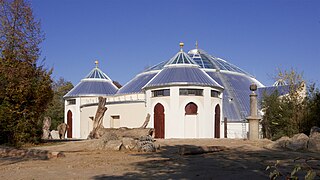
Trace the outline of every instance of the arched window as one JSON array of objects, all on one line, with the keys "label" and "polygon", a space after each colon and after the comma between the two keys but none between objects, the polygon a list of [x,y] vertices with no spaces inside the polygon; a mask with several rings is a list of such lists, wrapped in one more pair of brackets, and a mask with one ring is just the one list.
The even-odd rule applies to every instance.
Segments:
[{"label": "arched window", "polygon": [[188,103],[185,107],[185,115],[197,115],[197,111],[198,109],[196,104],[192,102]]}]

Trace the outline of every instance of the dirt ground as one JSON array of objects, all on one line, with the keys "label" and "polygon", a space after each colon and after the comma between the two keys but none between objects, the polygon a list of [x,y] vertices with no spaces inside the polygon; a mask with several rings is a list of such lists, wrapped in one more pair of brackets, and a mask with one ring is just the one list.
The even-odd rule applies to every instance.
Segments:
[{"label": "dirt ground", "polygon": [[[190,139],[184,140],[174,139],[164,140],[159,138],[156,142],[161,146],[160,150],[155,153],[145,153],[121,151],[91,150],[87,149],[91,141],[72,141],[51,143],[45,146],[37,147],[31,147],[33,148],[52,151],[64,151],[65,157],[43,160],[20,158],[9,158],[11,157],[0,158],[0,179],[269,179],[269,172],[265,167],[274,165],[278,159],[280,161],[278,168],[280,172],[285,176],[279,179],[282,179],[291,172],[295,165],[300,165],[304,168],[299,174],[300,178],[304,176],[306,171],[311,168],[319,174],[315,179],[320,179],[320,153],[271,150],[263,147],[271,141],[264,140],[256,141],[224,139]],[[194,147],[197,146],[224,146],[229,148],[223,151],[196,155],[179,155],[179,148],[184,147]]]}]

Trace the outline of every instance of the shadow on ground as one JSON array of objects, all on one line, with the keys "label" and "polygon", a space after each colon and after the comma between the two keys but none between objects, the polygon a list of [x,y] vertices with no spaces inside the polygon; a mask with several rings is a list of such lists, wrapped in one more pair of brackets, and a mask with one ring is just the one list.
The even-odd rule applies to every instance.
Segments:
[{"label": "shadow on ground", "polygon": [[[278,167],[285,177],[289,173],[290,173],[297,161],[294,162],[294,159],[320,159],[320,155],[313,153],[287,152],[266,150],[252,151],[244,150],[245,147],[240,147],[236,149],[228,149],[223,151],[196,155],[179,155],[179,149],[182,147],[188,147],[193,148],[197,146],[189,145],[176,145],[174,146],[167,146],[161,147],[161,151],[156,153],[136,154],[132,154],[135,156],[144,156],[148,159],[146,161],[138,162],[132,164],[135,168],[135,172],[129,172],[119,176],[110,176],[106,174],[97,175],[91,178],[96,180],[105,179],[240,179],[269,179],[269,172],[265,170],[268,165],[274,165],[278,159],[283,163]],[[317,171],[320,166],[319,161],[312,161]],[[304,177],[303,172],[298,175]]]}]

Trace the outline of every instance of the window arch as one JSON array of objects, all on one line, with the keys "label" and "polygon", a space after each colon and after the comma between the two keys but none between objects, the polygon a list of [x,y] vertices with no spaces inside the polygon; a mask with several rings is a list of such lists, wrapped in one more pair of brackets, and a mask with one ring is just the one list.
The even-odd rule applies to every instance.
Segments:
[{"label": "window arch", "polygon": [[192,102],[188,103],[185,107],[185,115],[197,115],[197,112],[198,108],[196,104]]}]

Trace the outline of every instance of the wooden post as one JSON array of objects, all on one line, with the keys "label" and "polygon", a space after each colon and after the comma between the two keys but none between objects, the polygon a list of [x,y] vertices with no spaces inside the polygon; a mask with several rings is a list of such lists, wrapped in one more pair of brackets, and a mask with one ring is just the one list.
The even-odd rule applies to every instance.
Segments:
[{"label": "wooden post", "polygon": [[224,138],[227,138],[227,117],[225,117],[224,120]]}]

